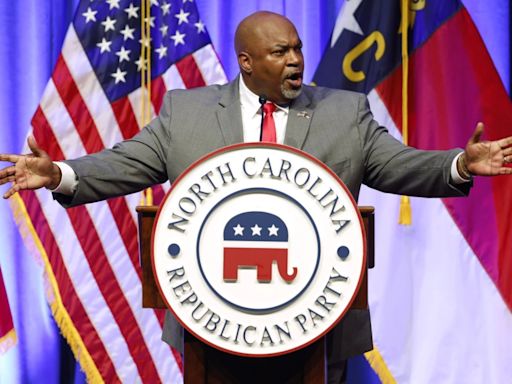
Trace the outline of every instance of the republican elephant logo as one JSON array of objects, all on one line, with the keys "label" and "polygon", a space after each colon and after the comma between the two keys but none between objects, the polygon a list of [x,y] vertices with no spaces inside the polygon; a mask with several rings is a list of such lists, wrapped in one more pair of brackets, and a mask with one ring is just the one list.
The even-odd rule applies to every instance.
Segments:
[{"label": "republican elephant logo", "polygon": [[272,264],[276,264],[280,276],[285,282],[290,283],[294,280],[298,272],[297,267],[293,267],[291,273],[288,272],[288,230],[284,222],[277,215],[259,211],[240,213],[229,220],[224,229],[223,278],[225,282],[237,282],[239,269],[256,269],[256,277],[259,283],[268,283],[272,281]]}]

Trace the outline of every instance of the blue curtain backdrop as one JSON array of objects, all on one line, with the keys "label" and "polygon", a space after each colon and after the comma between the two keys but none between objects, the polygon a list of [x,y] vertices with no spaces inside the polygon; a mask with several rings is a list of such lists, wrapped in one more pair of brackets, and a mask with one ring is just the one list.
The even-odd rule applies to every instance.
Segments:
[{"label": "blue curtain backdrop", "polygon": [[[19,152],[30,126],[30,122],[59,53],[67,27],[73,16],[78,0],[56,0],[50,1],[28,0],[0,0],[0,153]],[[44,297],[43,271],[35,256],[26,251],[13,219],[8,203],[0,200],[0,266],[3,272],[18,339],[18,345],[0,358],[0,383],[35,383],[84,382],[83,373],[73,369],[74,363],[69,361],[69,351],[64,347]],[[232,43],[235,27],[243,17],[257,10],[266,9],[286,15],[294,22],[304,43],[304,51],[306,62],[305,80],[309,82],[326,45],[343,0],[310,1],[306,0],[217,0],[196,0],[201,16],[207,27],[229,79],[234,78],[238,71]],[[465,4],[477,25],[506,87],[510,84],[509,0],[466,0]],[[371,377],[352,376],[349,382],[368,382]],[[361,358],[352,362],[356,366],[365,365]],[[7,189],[3,185],[0,189],[2,195]]]}]

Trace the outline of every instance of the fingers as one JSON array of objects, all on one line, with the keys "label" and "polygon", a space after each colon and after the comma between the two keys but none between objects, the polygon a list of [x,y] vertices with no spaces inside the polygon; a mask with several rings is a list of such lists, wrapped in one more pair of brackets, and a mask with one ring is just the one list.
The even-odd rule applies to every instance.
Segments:
[{"label": "fingers", "polygon": [[482,122],[478,122],[477,125],[473,134],[469,141],[469,145],[470,144],[478,143],[484,130],[484,125]]},{"label": "fingers", "polygon": [[12,154],[0,154],[0,161],[5,161],[13,163],[16,163],[18,160],[24,156]]},{"label": "fingers", "polygon": [[16,193],[20,190],[20,186],[17,184],[13,185],[3,196],[4,199],[7,199]]},{"label": "fingers", "polygon": [[33,135],[29,135],[27,139],[27,143],[29,147],[33,154],[39,157],[46,155],[46,152],[39,147]]},{"label": "fingers", "polygon": [[10,166],[0,171],[0,185],[4,184],[8,182],[13,181],[12,179],[16,177],[15,176],[16,170],[14,166]]},{"label": "fingers", "polygon": [[[501,139],[497,141],[498,145],[503,149],[504,148],[510,149],[512,151],[512,149],[510,148],[506,148],[512,146],[512,136],[509,136],[509,137]],[[508,154],[512,153],[510,152],[506,154]]]}]

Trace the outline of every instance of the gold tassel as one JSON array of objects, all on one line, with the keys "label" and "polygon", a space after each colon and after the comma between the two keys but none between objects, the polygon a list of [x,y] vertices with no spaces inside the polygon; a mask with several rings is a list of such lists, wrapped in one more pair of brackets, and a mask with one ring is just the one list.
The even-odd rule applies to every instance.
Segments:
[{"label": "gold tassel", "polygon": [[[403,143],[408,146],[408,37],[409,15],[409,0],[401,0],[401,28],[402,56],[402,129]],[[412,221],[412,213],[409,196],[401,196],[400,210],[399,215],[399,224],[404,225],[411,225]]]},{"label": "gold tassel", "polygon": [[[151,11],[150,13],[151,4],[150,0],[141,0],[141,55],[140,59],[142,64],[141,73],[141,89],[143,94],[141,104],[141,121],[143,127],[151,121],[151,46],[150,25],[149,23]],[[153,205],[153,196],[151,188],[147,188],[142,194],[140,202],[140,205]]]},{"label": "gold tassel", "polygon": [[412,221],[412,211],[409,196],[402,195],[401,198],[400,203],[399,220],[399,224],[402,225],[411,225]]}]

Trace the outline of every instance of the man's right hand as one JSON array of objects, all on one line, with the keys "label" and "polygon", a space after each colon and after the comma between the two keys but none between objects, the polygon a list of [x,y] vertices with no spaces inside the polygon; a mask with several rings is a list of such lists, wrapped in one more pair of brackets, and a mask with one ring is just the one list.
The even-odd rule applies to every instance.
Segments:
[{"label": "man's right hand", "polygon": [[0,161],[12,162],[12,165],[0,170],[0,185],[10,182],[12,183],[11,188],[2,196],[5,200],[20,190],[31,189],[31,190],[45,187],[49,189],[54,189],[59,185],[61,178],[61,172],[59,167],[55,165],[47,153],[38,146],[33,136],[29,136],[27,142],[32,154],[24,155],[4,154],[0,154]]}]

